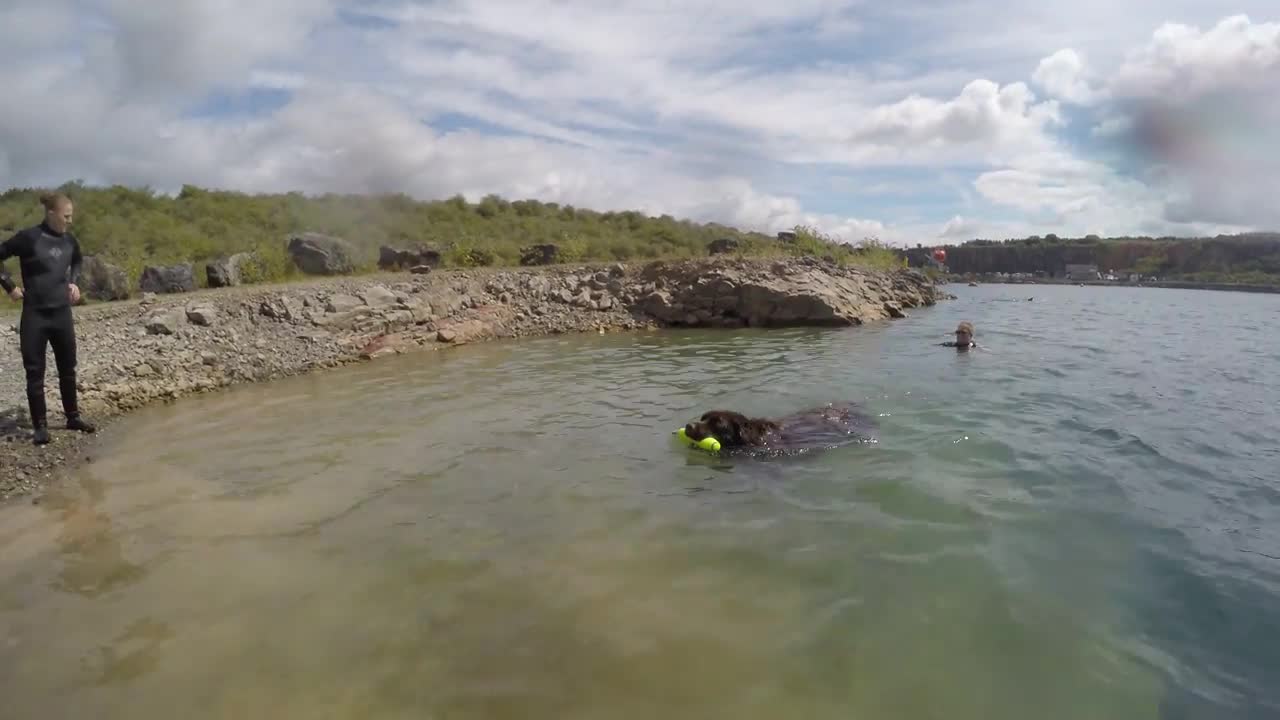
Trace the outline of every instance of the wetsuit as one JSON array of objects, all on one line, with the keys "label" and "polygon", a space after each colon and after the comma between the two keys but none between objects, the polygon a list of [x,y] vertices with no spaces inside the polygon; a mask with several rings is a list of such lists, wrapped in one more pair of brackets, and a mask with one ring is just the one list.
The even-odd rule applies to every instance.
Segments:
[{"label": "wetsuit", "polygon": [[82,420],[78,411],[76,385],[77,351],[68,284],[78,282],[82,266],[82,257],[78,241],[70,232],[58,233],[44,223],[18,233],[0,245],[0,285],[7,295],[16,286],[4,269],[4,261],[11,257],[19,259],[24,293],[19,332],[29,408],[38,443],[48,442],[44,383],[47,347],[52,346],[59,378],[59,385],[68,428],[92,432],[92,426]]}]

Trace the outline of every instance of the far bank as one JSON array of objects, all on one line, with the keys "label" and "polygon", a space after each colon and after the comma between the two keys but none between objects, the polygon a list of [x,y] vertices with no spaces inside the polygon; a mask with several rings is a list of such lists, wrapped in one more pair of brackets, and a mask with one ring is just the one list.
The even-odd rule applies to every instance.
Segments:
[{"label": "far bank", "polygon": [[[1152,288],[1202,290],[1272,294],[1280,294],[1280,284],[1252,284],[1218,283],[1191,281],[1144,281],[1140,282],[1092,280],[1044,279],[1011,280],[1005,279],[989,279],[977,277],[971,281],[980,284],[1023,285],[1057,285],[1099,287]],[[952,283],[963,284],[971,280],[959,278],[951,278]]]}]

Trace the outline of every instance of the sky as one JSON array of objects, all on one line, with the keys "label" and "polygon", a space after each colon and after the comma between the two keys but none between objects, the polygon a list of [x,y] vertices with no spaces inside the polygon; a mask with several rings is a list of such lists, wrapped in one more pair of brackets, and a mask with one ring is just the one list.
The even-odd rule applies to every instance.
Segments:
[{"label": "sky", "polygon": [[1003,0],[683,0],[14,0],[0,7],[0,187],[54,186],[73,179],[175,192],[184,184],[252,192],[404,193],[422,199],[494,194],[607,210],[632,209],[771,232],[808,224],[851,243],[874,237],[900,246],[1041,235],[1197,235],[1280,229],[1280,10],[1274,0],[1240,0],[1232,6],[1200,0],[1039,0],[1022,4]]}]

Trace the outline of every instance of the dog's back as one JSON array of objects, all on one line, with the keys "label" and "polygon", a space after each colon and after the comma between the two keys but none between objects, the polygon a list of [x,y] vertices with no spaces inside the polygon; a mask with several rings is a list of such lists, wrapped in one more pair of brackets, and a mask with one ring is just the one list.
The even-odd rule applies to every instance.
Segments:
[{"label": "dog's back", "polygon": [[841,403],[814,408],[779,418],[780,430],[772,436],[765,447],[770,451],[788,454],[820,449],[830,449],[858,443],[875,442],[876,422],[854,403]]}]

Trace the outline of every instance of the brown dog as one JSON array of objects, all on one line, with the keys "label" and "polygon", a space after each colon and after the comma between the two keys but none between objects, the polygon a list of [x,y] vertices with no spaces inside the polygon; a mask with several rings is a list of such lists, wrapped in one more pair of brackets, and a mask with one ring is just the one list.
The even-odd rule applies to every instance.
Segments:
[{"label": "brown dog", "polygon": [[698,441],[708,437],[714,437],[726,448],[750,446],[764,446],[770,433],[775,433],[781,430],[781,424],[776,421],[760,418],[750,418],[740,413],[721,410],[713,410],[703,414],[698,421],[687,424],[685,428],[686,434],[691,440]]},{"label": "brown dog", "polygon": [[836,406],[830,405],[781,418],[753,418],[737,412],[722,410],[711,410],[685,426],[685,434],[694,442],[710,436],[719,440],[724,450],[761,449],[782,452],[801,452],[812,449],[829,448],[853,442],[873,440],[872,433],[874,425],[870,418],[860,413],[851,405]]}]

